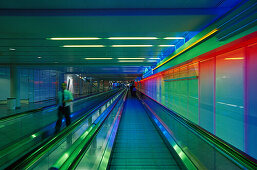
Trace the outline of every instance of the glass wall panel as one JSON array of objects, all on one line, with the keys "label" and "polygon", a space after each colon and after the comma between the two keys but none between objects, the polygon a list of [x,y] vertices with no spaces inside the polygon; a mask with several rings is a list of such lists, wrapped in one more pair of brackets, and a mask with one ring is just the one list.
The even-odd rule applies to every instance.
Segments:
[{"label": "glass wall panel", "polygon": [[239,149],[243,150],[244,142],[244,93],[243,95],[244,87],[243,71],[244,65],[244,50],[242,47],[241,49],[235,50],[231,52],[220,55],[216,57],[216,135],[226,141],[230,143]]},{"label": "glass wall panel", "polygon": [[6,101],[9,96],[10,98],[10,71],[9,67],[4,66],[0,66],[0,88],[1,86],[0,91],[0,101],[2,100]]},{"label": "glass wall panel", "polygon": [[28,93],[29,95],[29,89],[28,74],[28,69],[19,69],[18,73],[19,71],[20,81],[20,99],[23,100],[28,100],[29,96]]},{"label": "glass wall panel", "polygon": [[[189,79],[188,82],[188,116],[187,118],[193,122],[197,124],[198,124],[199,120],[198,115],[198,78],[193,78],[195,79]],[[188,66],[188,77],[194,77],[198,76],[198,63],[194,63]]]},{"label": "glass wall panel", "polygon": [[37,102],[41,100],[40,95],[40,85],[39,87],[40,81],[40,74],[39,70],[34,70],[34,90],[33,88],[34,94],[34,102]]},{"label": "glass wall panel", "polygon": [[257,140],[256,135],[257,137],[257,74],[257,45],[254,45],[247,48],[247,57],[246,62],[247,60],[247,67],[246,65],[247,71],[247,80],[246,84],[247,88],[247,95],[246,93],[247,99],[247,111],[246,138],[246,152],[250,155],[256,158],[257,158],[257,146],[256,144]]},{"label": "glass wall panel", "polygon": [[199,63],[199,68],[200,66],[199,72],[200,92],[200,111],[199,109],[200,126],[212,133],[214,133],[214,81],[215,75],[214,71],[215,67],[215,58],[210,58],[212,59],[205,60]]}]

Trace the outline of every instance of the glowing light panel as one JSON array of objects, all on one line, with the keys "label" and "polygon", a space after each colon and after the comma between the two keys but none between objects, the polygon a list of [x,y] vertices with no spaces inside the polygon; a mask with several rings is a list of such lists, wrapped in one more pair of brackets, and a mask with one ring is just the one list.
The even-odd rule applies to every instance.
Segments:
[{"label": "glowing light panel", "polygon": [[107,39],[114,40],[148,40],[159,39],[156,37],[111,37]]},{"label": "glowing light panel", "polygon": [[186,39],[183,37],[166,37],[163,39]]},{"label": "glowing light panel", "polygon": [[64,45],[60,47],[72,47],[70,48],[77,47],[83,48],[94,47],[106,47],[103,45]]},{"label": "glowing light panel", "polygon": [[236,57],[238,58],[226,58],[223,60],[243,60],[245,58],[241,57]]},{"label": "glowing light panel", "polygon": [[94,37],[67,37],[65,38],[47,38],[47,40],[98,40],[102,38]]},{"label": "glowing light panel", "polygon": [[110,47],[151,47],[154,45],[113,45]]},{"label": "glowing light panel", "polygon": [[114,58],[85,58],[83,59],[92,60],[109,60]]},{"label": "glowing light panel", "polygon": [[157,45],[160,47],[174,47],[176,45]]},{"label": "glowing light panel", "polygon": [[133,60],[138,59],[142,59],[140,60],[145,59],[147,58],[116,58],[119,59],[128,59],[128,60],[132,59]]}]

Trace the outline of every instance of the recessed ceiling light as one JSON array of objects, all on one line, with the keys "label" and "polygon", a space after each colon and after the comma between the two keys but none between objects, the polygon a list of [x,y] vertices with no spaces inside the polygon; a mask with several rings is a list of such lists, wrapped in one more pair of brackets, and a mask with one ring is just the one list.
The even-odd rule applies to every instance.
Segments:
[{"label": "recessed ceiling light", "polygon": [[186,39],[183,37],[166,37],[163,39]]},{"label": "recessed ceiling light", "polygon": [[58,38],[47,38],[47,40],[98,40],[102,38],[94,37],[61,37],[63,38],[60,37]]},{"label": "recessed ceiling light", "polygon": [[157,45],[160,47],[174,47],[176,45]]},{"label": "recessed ceiling light", "polygon": [[128,60],[132,59],[133,60],[138,59],[142,59],[140,60],[145,59],[147,58],[116,58],[119,59],[128,59]]},{"label": "recessed ceiling light", "polygon": [[148,40],[159,39],[156,37],[110,37],[107,39],[114,40]]},{"label": "recessed ceiling light", "polygon": [[110,47],[151,47],[154,45],[113,45]]},{"label": "recessed ceiling light", "polygon": [[85,58],[83,59],[92,60],[105,60],[114,59],[112,58]]},{"label": "recessed ceiling light", "polygon": [[83,48],[92,47],[106,47],[103,45],[64,45],[60,47],[79,47]]},{"label": "recessed ceiling light", "polygon": [[17,49],[11,48],[8,49],[11,51],[15,51]]},{"label": "recessed ceiling light", "polygon": [[43,57],[38,56],[40,57],[36,57],[40,59]]}]

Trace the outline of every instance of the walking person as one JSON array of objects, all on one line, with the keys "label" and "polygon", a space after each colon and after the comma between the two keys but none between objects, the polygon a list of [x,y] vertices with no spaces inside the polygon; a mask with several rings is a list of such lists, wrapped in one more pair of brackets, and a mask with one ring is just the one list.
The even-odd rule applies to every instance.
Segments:
[{"label": "walking person", "polygon": [[70,91],[66,89],[67,85],[66,83],[62,83],[61,86],[62,90],[58,92],[58,98],[57,102],[59,107],[58,108],[58,119],[56,123],[55,129],[55,133],[59,132],[60,128],[61,128],[63,116],[65,117],[66,122],[66,126],[69,126],[71,123],[70,110],[70,106],[69,106],[71,101],[73,100],[73,96],[71,92]]}]

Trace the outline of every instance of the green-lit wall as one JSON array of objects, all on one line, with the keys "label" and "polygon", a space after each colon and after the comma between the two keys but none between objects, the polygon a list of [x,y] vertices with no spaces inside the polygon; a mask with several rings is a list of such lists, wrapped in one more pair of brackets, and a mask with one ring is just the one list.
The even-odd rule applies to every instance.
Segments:
[{"label": "green-lit wall", "polygon": [[[154,70],[154,75],[140,81],[137,88],[143,93],[180,115],[241,150],[257,159],[257,148],[256,144],[257,128],[257,97],[257,80],[256,76],[257,60],[257,27],[256,25],[234,35],[234,36],[223,41],[218,41],[217,35],[213,35],[194,47],[178,56],[162,66]],[[213,24],[204,30],[176,51],[170,56],[166,60],[196,41],[212,30],[231,18],[233,15],[237,14],[237,10],[229,15]]]}]

